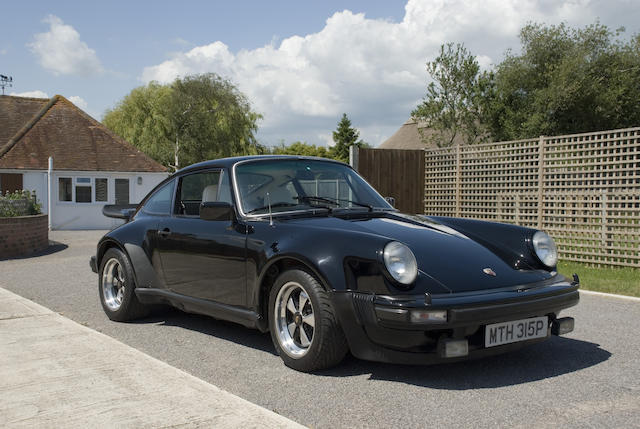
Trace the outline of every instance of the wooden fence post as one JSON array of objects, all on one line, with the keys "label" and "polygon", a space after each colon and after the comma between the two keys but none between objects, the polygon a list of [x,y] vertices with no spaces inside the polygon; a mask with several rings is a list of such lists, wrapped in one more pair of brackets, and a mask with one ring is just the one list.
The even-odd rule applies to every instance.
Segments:
[{"label": "wooden fence post", "polygon": [[543,214],[544,204],[543,200],[544,196],[544,155],[545,141],[544,136],[539,136],[538,161],[538,229],[542,229],[543,225]]},{"label": "wooden fence post", "polygon": [[456,171],[455,194],[456,202],[455,217],[461,217],[461,146],[456,144]]}]

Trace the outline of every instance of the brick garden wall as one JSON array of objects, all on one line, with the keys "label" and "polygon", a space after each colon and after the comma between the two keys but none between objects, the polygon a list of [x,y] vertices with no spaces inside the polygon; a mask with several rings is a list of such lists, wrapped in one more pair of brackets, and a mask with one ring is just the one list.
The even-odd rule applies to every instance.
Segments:
[{"label": "brick garden wall", "polygon": [[0,218],[0,259],[26,255],[38,251],[48,248],[48,217],[45,213],[41,215]]}]

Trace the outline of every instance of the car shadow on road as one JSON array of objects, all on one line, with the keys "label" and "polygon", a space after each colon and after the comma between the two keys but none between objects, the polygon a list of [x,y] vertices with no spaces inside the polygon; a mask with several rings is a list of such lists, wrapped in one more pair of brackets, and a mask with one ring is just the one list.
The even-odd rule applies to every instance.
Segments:
[{"label": "car shadow on road", "polygon": [[159,325],[173,326],[191,330],[239,344],[276,355],[275,349],[268,333],[262,333],[257,330],[248,328],[234,323],[216,319],[206,316],[186,313],[172,307],[156,306],[148,317],[136,321],[128,322],[137,324],[152,323]]},{"label": "car shadow on road", "polygon": [[340,377],[367,374],[370,374],[370,380],[382,380],[399,382],[436,389],[459,390],[500,387],[527,383],[559,376],[577,371],[597,365],[609,359],[612,354],[595,343],[564,337],[552,337],[547,341],[508,353],[476,360],[427,366],[410,366],[375,363],[361,361],[350,356],[338,367],[318,373],[319,375]]},{"label": "car shadow on road", "polygon": [[[316,372],[317,376],[334,377],[346,377],[370,374],[369,380],[384,380],[404,383],[437,389],[460,390],[500,387],[527,383],[559,376],[595,366],[609,359],[612,354],[595,343],[566,337],[553,337],[547,341],[505,354],[487,357],[483,359],[427,366],[414,366],[371,362],[360,360],[348,355],[340,365],[332,369]],[[184,328],[276,355],[270,335],[229,322],[213,319],[209,317],[185,313],[175,308],[158,306],[149,317],[132,323],[151,323]]]}]

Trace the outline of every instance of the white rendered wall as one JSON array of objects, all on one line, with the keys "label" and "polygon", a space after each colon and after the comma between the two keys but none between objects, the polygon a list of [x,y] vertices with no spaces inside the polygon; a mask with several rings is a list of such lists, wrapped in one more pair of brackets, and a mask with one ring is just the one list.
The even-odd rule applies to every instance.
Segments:
[{"label": "white rendered wall", "polygon": [[[69,230],[92,229],[113,229],[124,221],[105,217],[102,213],[103,206],[107,204],[115,204],[115,178],[129,179],[129,199],[131,204],[137,204],[159,183],[167,177],[168,173],[97,172],[77,171],[56,171],[54,159],[54,171],[52,177],[52,215],[51,219],[52,229]],[[95,197],[95,178],[108,178],[108,202],[75,203],[75,178],[90,178],[94,201]],[[23,189],[35,191],[43,213],[48,213],[47,188],[47,171],[8,170],[4,169],[0,172],[23,173]],[[71,178],[74,190],[72,202],[59,201],[58,180],[61,176]]]}]

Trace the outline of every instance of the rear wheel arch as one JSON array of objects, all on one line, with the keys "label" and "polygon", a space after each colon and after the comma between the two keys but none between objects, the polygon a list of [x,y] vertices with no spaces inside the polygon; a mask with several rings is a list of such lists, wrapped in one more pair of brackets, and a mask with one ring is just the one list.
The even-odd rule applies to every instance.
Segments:
[{"label": "rear wheel arch", "polygon": [[103,308],[109,319],[122,322],[137,319],[147,315],[149,309],[138,301],[135,291],[136,285],[134,271],[129,256],[117,244],[104,249],[103,257],[100,263],[98,271],[98,285],[100,300]]},{"label": "rear wheel arch", "polygon": [[115,248],[119,250],[124,253],[125,257],[127,257],[132,266],[133,275],[135,284],[138,284],[136,275],[135,268],[132,263],[131,257],[123,245],[116,241],[111,239],[109,239],[104,241],[99,245],[96,256],[96,266],[99,270],[101,265],[104,254],[111,248]]}]

